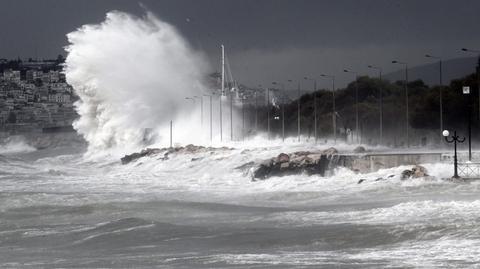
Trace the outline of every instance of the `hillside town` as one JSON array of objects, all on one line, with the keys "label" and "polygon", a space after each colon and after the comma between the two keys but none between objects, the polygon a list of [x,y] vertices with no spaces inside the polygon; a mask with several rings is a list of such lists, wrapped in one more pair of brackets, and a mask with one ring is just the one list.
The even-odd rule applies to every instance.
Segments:
[{"label": "hillside town", "polygon": [[40,61],[30,59],[26,61],[0,59],[0,129],[3,133],[10,134],[26,132],[45,132],[59,130],[71,129],[72,123],[77,116],[73,106],[75,99],[72,87],[66,83],[65,76],[62,72],[63,57],[61,55],[55,60],[44,60]]}]

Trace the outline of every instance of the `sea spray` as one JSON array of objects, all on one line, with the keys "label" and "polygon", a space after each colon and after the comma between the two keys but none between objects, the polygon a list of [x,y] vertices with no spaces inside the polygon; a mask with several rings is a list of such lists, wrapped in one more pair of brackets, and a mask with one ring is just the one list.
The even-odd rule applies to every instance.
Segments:
[{"label": "sea spray", "polygon": [[169,137],[166,130],[170,120],[175,120],[177,141],[194,132],[199,127],[198,120],[193,122],[194,107],[184,99],[193,95],[201,96],[206,90],[202,83],[209,69],[202,54],[193,50],[175,28],[149,13],[142,17],[138,17],[118,11],[108,13],[102,24],[86,25],[67,35],[69,44],[66,48],[68,54],[65,65],[66,81],[72,85],[80,99],[74,104],[80,117],[74,124],[74,128],[89,142],[89,151],[95,152],[118,148],[124,151],[142,146],[146,129],[154,131],[159,141],[168,141]]},{"label": "sea spray", "polygon": [[20,153],[31,152],[36,150],[35,147],[34,147],[27,142],[24,137],[20,136],[13,135],[5,139],[0,142],[0,154],[4,155],[5,154]]}]

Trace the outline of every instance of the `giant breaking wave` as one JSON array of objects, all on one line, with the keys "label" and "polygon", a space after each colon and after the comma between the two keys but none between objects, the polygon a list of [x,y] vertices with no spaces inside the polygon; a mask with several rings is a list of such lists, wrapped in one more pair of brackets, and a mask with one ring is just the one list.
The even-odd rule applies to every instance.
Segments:
[{"label": "giant breaking wave", "polygon": [[114,148],[131,149],[141,146],[147,128],[159,136],[156,142],[168,140],[168,127],[170,120],[181,119],[183,125],[189,125],[188,131],[176,131],[177,140],[181,140],[195,126],[187,115],[193,113],[192,108],[185,100],[185,96],[202,95],[204,88],[201,81],[205,76],[207,68],[203,55],[193,50],[174,27],[160,20],[150,13],[140,17],[116,11],[108,13],[102,24],[86,25],[67,35],[69,44],[66,48],[68,55],[66,59],[65,70],[67,82],[72,86],[80,99],[74,104],[80,117],[74,124],[74,128],[88,140],[90,151],[101,151]]}]

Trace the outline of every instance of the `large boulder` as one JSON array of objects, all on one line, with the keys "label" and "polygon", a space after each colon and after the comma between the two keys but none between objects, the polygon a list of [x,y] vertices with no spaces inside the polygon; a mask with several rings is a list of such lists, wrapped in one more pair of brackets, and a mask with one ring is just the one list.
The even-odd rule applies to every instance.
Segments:
[{"label": "large boulder", "polygon": [[262,180],[272,176],[281,176],[304,173],[311,175],[316,174],[324,175],[329,167],[331,159],[337,154],[337,149],[331,148],[326,150],[314,152],[307,151],[295,152],[291,154],[281,153],[277,157],[265,160],[256,165],[252,169],[252,175],[253,179],[260,179]]},{"label": "large boulder", "polygon": [[321,152],[323,153],[321,154],[329,156],[338,154],[338,150],[332,147],[327,149]]},{"label": "large boulder", "polygon": [[410,170],[404,170],[403,172],[402,170],[401,176],[401,180],[405,180],[411,178],[413,174],[414,173]]},{"label": "large boulder", "polygon": [[412,169],[413,173],[413,177],[417,178],[422,177],[427,177],[429,176],[426,168],[422,166],[418,165],[413,168]]},{"label": "large boulder", "polygon": [[268,159],[261,162],[258,166],[254,168],[253,175],[252,175],[254,179],[266,179],[270,175],[272,171],[273,163],[272,159]]},{"label": "large boulder", "polygon": [[406,180],[412,178],[420,178],[429,177],[427,170],[425,167],[419,165],[415,165],[411,170],[406,170],[402,171],[401,176],[401,180]]},{"label": "large boulder", "polygon": [[294,154],[290,154],[293,156],[306,156],[312,153],[308,151],[299,151],[297,152],[292,153]]},{"label": "large boulder", "polygon": [[277,156],[276,161],[278,163],[283,163],[288,162],[290,161],[290,157],[289,155],[284,153],[281,153]]},{"label": "large boulder", "polygon": [[205,149],[205,147],[201,146],[196,146],[192,144],[190,144],[188,145],[183,148],[183,151],[190,153],[195,153],[201,151]]},{"label": "large boulder", "polygon": [[362,146],[358,146],[352,151],[355,153],[365,153],[366,151],[366,149]]}]

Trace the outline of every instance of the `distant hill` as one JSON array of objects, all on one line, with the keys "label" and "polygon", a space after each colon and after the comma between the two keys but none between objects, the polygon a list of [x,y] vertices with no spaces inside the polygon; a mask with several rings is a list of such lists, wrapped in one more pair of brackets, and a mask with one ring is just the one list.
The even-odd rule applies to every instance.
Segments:
[{"label": "distant hill", "polygon": [[[475,57],[470,57],[468,58],[459,58],[447,60],[443,61],[442,65],[443,75],[443,84],[448,85],[451,80],[460,78],[466,75],[471,74],[476,72],[477,58]],[[437,61],[432,63],[413,67],[409,67],[409,81],[420,79],[424,81],[427,85],[439,85],[439,66]],[[405,76],[404,70],[399,70],[394,72],[385,74],[384,78],[394,82],[398,80],[403,80]]]}]

